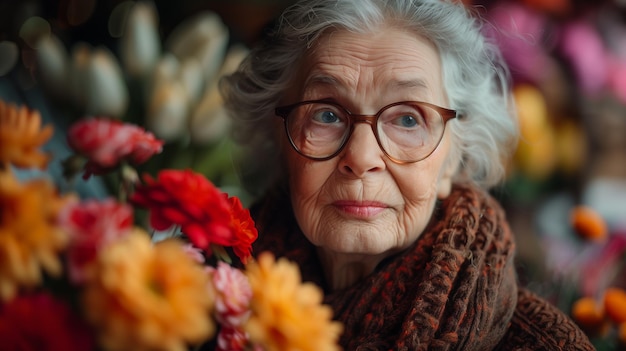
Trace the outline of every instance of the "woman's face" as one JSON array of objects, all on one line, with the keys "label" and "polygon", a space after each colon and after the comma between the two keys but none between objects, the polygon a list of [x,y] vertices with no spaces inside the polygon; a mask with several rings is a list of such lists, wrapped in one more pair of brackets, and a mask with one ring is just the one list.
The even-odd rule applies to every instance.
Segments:
[{"label": "woman's face", "polygon": [[[387,255],[406,248],[416,240],[425,228],[433,212],[436,199],[445,197],[450,193],[453,164],[445,161],[450,149],[450,138],[447,131],[437,149],[427,158],[419,162],[399,165],[387,158],[379,147],[369,123],[358,123],[345,147],[339,155],[327,161],[312,161],[300,155],[284,142],[292,203],[298,222],[306,237],[321,249],[336,253],[371,255]],[[304,61],[299,72],[297,87],[287,103],[330,98],[354,113],[374,114],[382,107],[391,103],[410,100],[429,102],[447,108],[447,101],[442,82],[442,73],[437,49],[430,41],[397,29],[385,28],[378,32],[365,35],[336,30],[323,36]]]}]

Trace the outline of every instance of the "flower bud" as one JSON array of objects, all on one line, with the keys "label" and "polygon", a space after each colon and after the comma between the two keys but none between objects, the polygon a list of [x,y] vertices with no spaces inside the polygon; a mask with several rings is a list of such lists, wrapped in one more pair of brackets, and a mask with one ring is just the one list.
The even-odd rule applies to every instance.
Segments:
[{"label": "flower bud", "polygon": [[[150,80],[148,91],[147,103],[149,112],[149,127],[158,136],[169,141],[179,138],[184,134],[187,124],[188,113],[200,98],[204,87],[204,82],[202,74],[202,69],[196,59],[191,58],[180,64],[177,58],[171,54],[166,54],[157,65]],[[165,113],[174,113],[169,116],[162,115]]]},{"label": "flower bud", "polygon": [[223,105],[223,100],[219,91],[216,82],[209,87],[201,100],[194,110],[190,118],[190,136],[193,143],[201,145],[209,144],[218,140],[225,135],[231,126],[231,122]]},{"label": "flower bud", "polygon": [[203,76],[202,68],[198,60],[194,58],[189,58],[183,62],[178,73],[178,79],[186,90],[191,104],[197,102],[200,98],[205,88],[205,83]]},{"label": "flower bud", "polygon": [[137,77],[144,76],[153,69],[159,58],[161,50],[161,43],[158,31],[158,16],[153,5],[142,2],[137,2],[131,7],[124,33],[121,39],[120,55],[123,66],[125,70],[130,76]]},{"label": "flower bud", "polygon": [[108,49],[101,47],[94,49],[88,44],[80,42],[74,45],[72,52],[72,58],[69,68],[69,87],[71,99],[79,110],[83,113],[91,115],[98,115],[119,118],[126,112],[129,98],[128,90],[126,85],[117,60]]},{"label": "flower bud", "polygon": [[85,87],[85,113],[92,115],[101,115],[120,118],[126,111],[129,99],[129,93],[123,77],[121,69],[117,60],[109,50],[103,47],[99,47],[94,50],[86,68],[84,77]]},{"label": "flower bud", "polygon": [[70,64],[68,66],[69,98],[78,109],[82,111],[85,109],[86,103],[86,81],[88,66],[91,59],[91,46],[84,42],[78,42],[72,47]]},{"label": "flower bud", "polygon": [[165,53],[155,67],[150,77],[146,82],[147,99],[149,101],[157,88],[162,84],[170,84],[174,81],[180,82],[186,91],[191,103],[195,103],[200,97],[205,88],[205,84],[202,69],[198,60],[194,58],[190,58],[181,63],[172,53]]},{"label": "flower bud", "polygon": [[184,22],[175,29],[168,38],[166,42],[166,48],[182,61],[194,57],[199,61],[200,65],[203,69],[205,79],[208,81],[213,78],[221,65],[227,48],[229,38],[228,29],[221,20],[218,15],[212,12],[206,12]]},{"label": "flower bud", "polygon": [[181,82],[173,81],[168,84],[160,84],[156,86],[147,108],[147,118],[146,122],[147,128],[153,132],[158,137],[166,141],[170,141],[175,140],[183,136],[186,130],[189,106],[187,93]]},{"label": "flower bud", "polygon": [[69,60],[68,53],[62,42],[55,35],[51,34],[41,38],[36,45],[36,58],[38,66],[38,74],[46,92],[57,98],[68,98],[66,89],[60,89],[58,88],[67,84]]},{"label": "flower bud", "polygon": [[230,48],[225,58],[216,79],[208,86],[203,97],[194,110],[190,118],[190,131],[191,141],[196,144],[202,145],[209,144],[218,140],[225,135],[231,126],[231,122],[223,105],[223,100],[217,86],[218,80],[222,75],[232,73],[239,65],[248,52],[248,49],[240,45]]},{"label": "flower bud", "polygon": [[152,99],[154,93],[161,84],[168,84],[176,78],[180,69],[180,63],[176,57],[170,53],[166,52],[158,61],[150,75],[145,81],[146,86],[144,87],[146,103],[147,106]]}]

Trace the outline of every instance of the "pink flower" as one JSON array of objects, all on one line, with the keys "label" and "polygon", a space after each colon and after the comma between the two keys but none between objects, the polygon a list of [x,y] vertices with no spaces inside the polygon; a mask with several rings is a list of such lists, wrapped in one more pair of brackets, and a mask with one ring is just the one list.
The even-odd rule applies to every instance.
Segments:
[{"label": "pink flower", "polygon": [[609,78],[609,72],[607,68],[608,54],[601,37],[592,24],[584,21],[577,21],[566,25],[562,30],[561,37],[560,48],[564,56],[568,59],[577,78],[582,91],[587,94],[595,94],[601,91]]},{"label": "pink flower", "polygon": [[220,331],[217,338],[217,346],[216,351],[243,351],[248,344],[248,336],[243,330],[239,328],[235,328],[223,327]]},{"label": "pink flower", "polygon": [[144,178],[145,185],[139,184],[131,198],[133,204],[150,209],[150,225],[157,230],[165,230],[175,225],[179,225],[182,231],[196,247],[209,251],[211,244],[231,247],[236,241],[235,233],[231,226],[231,216],[229,203],[224,195],[209,181],[203,176],[190,170],[164,170],[159,172],[155,180],[147,174]]},{"label": "pink flower", "polygon": [[251,287],[247,278],[243,272],[221,261],[219,261],[216,268],[207,266],[216,295],[215,308],[215,313],[217,321],[221,324],[221,328],[217,338],[217,351],[224,351],[229,350],[236,351],[243,350],[248,344],[248,335],[243,329],[243,325],[247,320],[251,312],[249,308],[252,292]]},{"label": "pink flower", "polygon": [[624,104],[626,104],[626,58],[621,58],[613,57],[610,59],[609,78],[608,76],[609,82],[608,83],[610,88],[618,99]]},{"label": "pink flower", "polygon": [[249,316],[250,312],[249,306],[252,295],[251,287],[247,278],[243,272],[221,261],[219,261],[216,268],[209,269],[211,276],[213,285],[217,294],[215,306],[216,319],[225,327],[235,328],[239,327],[246,321]]},{"label": "pink flower", "polygon": [[41,351],[54,351],[58,350],[79,351],[87,351],[96,348],[92,332],[79,316],[74,313],[67,304],[47,294],[41,293],[27,296],[20,296],[0,306],[0,337],[2,350]]},{"label": "pink flower", "polygon": [[88,274],[89,264],[94,261],[99,250],[104,246],[128,234],[133,226],[133,211],[130,205],[119,203],[111,198],[102,201],[90,200],[68,206],[60,216],[60,224],[70,235],[70,244],[67,255],[69,279],[75,283],[82,283]]},{"label": "pink flower", "polygon": [[160,153],[164,142],[155,138],[153,134],[135,125],[123,123],[117,120],[102,118],[90,118],[79,121],[71,126],[68,132],[67,140],[71,148],[78,153],[88,158],[83,178],[87,179],[93,174],[102,174],[119,165],[123,161],[127,161],[137,165],[146,161],[156,153]]},{"label": "pink flower", "polygon": [[191,244],[183,244],[183,249],[188,256],[198,263],[203,264],[205,263],[205,258],[203,255],[201,250],[195,247]]},{"label": "pink flower", "polygon": [[614,233],[607,241],[599,245],[590,246],[578,255],[584,259],[574,272],[580,279],[580,289],[585,296],[599,296],[603,289],[610,285],[612,277],[624,277],[620,271],[621,263],[626,254],[626,235],[622,234]]},{"label": "pink flower", "polygon": [[532,10],[517,2],[500,2],[489,11],[489,18],[494,27],[486,26],[485,34],[495,40],[512,72],[521,79],[533,82],[540,80],[546,74],[546,70],[549,66],[549,56],[547,52],[546,45],[541,39],[546,29],[547,18],[542,14]]}]

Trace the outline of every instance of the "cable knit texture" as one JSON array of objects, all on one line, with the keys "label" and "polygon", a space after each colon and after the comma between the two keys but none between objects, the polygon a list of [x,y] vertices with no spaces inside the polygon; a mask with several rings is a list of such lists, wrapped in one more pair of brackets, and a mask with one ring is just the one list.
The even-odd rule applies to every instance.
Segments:
[{"label": "cable knit texture", "polygon": [[336,319],[346,326],[340,341],[345,350],[594,350],[587,338],[570,319],[545,301],[523,289],[518,289],[514,269],[514,241],[503,211],[496,201],[483,191],[469,186],[456,186],[451,195],[437,206],[430,225],[411,248],[382,262],[376,271],[349,288],[329,292],[315,249],[299,230],[292,213],[287,195],[277,190],[251,209],[261,234],[254,247],[255,252],[269,251],[298,263],[304,279],[315,283],[325,289],[325,302],[333,307]]}]

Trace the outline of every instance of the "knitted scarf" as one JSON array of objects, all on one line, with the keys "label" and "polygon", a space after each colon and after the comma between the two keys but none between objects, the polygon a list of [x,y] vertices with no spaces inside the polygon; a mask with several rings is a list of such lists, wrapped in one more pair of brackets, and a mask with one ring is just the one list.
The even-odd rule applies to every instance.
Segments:
[{"label": "knitted scarf", "polygon": [[314,247],[307,240],[298,228],[290,207],[287,194],[275,192],[251,210],[260,232],[253,251],[257,253],[267,250],[299,264],[304,280],[311,281],[325,289],[325,303],[333,307],[336,319],[343,323],[345,329],[340,341],[342,348],[349,350],[492,350],[505,333],[516,306],[517,288],[513,264],[514,242],[501,208],[487,193],[469,186],[456,186],[448,198],[438,204],[430,224],[411,248],[382,262],[375,272],[348,288],[329,292],[324,280],[324,275]]}]

